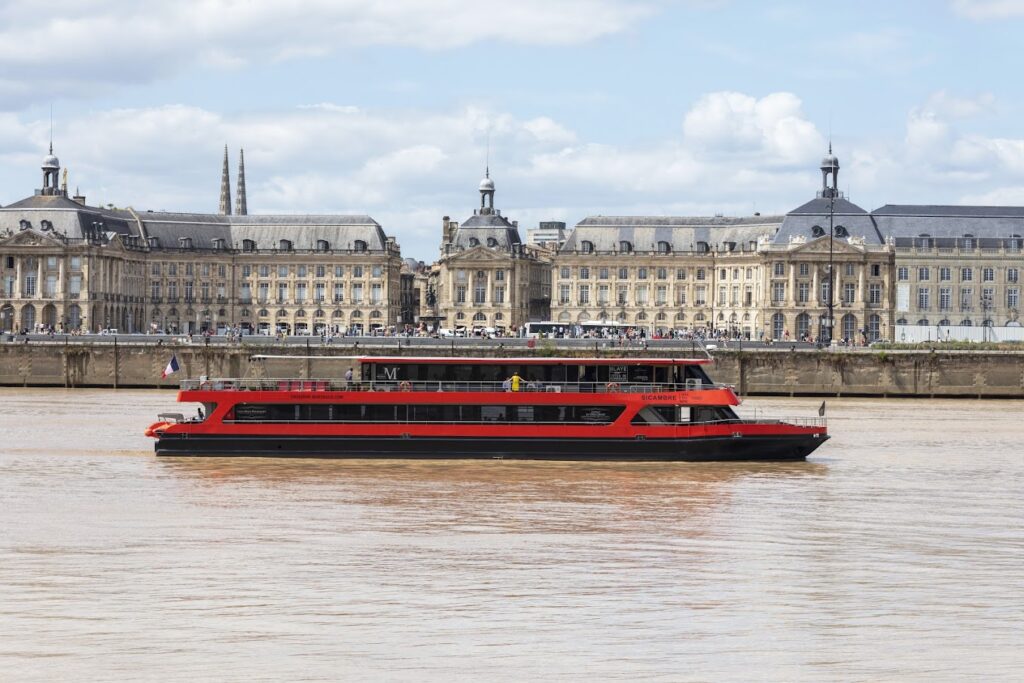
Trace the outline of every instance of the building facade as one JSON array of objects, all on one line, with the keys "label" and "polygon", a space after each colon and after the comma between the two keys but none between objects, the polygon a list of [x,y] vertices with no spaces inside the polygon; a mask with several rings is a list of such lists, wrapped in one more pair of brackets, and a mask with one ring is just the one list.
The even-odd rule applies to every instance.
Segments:
[{"label": "building facade", "polygon": [[482,330],[506,333],[517,330],[529,320],[544,320],[549,314],[551,283],[551,252],[543,248],[523,244],[517,222],[509,221],[494,206],[495,185],[488,171],[479,186],[480,206],[469,219],[460,224],[445,217],[442,224],[443,236],[440,258],[434,268],[427,300],[430,312],[425,315],[439,326],[451,329]]},{"label": "building facade", "polygon": [[244,187],[244,166],[240,166],[238,201],[232,215],[227,187],[226,156],[221,195],[221,214],[187,214],[90,207],[82,197],[69,198],[66,186],[56,186],[60,163],[52,153],[43,160],[43,187],[33,196],[0,209],[0,326],[4,331],[35,330],[41,327],[67,332],[112,329],[127,332],[195,333],[234,327],[249,332],[300,334],[363,332],[392,329],[399,321],[401,256],[398,243],[369,216],[315,215],[276,216],[248,215]]},{"label": "building facade", "polygon": [[762,261],[758,250],[775,235],[780,219],[775,217],[723,218],[636,216],[591,216],[578,223],[555,258],[553,276],[552,321],[569,325],[589,321],[609,321],[631,325],[656,333],[671,330],[714,329],[756,337],[764,295]]}]

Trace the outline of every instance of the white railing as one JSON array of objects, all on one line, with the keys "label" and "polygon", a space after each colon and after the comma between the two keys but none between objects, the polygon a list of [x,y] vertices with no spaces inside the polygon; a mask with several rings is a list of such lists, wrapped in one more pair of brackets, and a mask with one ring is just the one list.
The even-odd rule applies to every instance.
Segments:
[{"label": "white railing", "polygon": [[183,380],[180,385],[182,390],[233,391],[269,391],[308,392],[339,391],[415,392],[561,393],[658,393],[721,389],[735,390],[732,385],[700,382],[695,380],[684,383],[616,382],[545,382],[521,380],[517,390],[513,392],[509,382],[434,381],[369,381],[329,379],[243,378],[219,378],[215,379]]}]

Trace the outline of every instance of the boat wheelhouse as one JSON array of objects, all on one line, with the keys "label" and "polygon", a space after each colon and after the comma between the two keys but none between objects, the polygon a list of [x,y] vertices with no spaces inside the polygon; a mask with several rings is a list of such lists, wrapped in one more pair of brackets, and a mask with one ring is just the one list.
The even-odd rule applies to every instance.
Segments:
[{"label": "boat wheelhouse", "polygon": [[629,358],[477,358],[397,356],[352,358],[353,380],[256,378],[185,380],[177,401],[202,405],[198,418],[165,417],[148,429],[158,455],[236,455],[367,458],[481,458],[648,461],[653,460],[776,460],[805,458],[828,438],[823,417],[790,421],[741,419],[732,408],[741,402],[731,386],[713,383],[703,368],[711,359]]}]

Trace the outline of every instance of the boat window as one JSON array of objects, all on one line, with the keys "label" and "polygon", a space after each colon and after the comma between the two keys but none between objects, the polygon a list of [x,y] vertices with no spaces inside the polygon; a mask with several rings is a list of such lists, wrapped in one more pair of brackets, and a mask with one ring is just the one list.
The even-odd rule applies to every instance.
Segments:
[{"label": "boat window", "polygon": [[728,422],[738,421],[738,417],[732,409],[726,406],[696,406],[692,408],[691,422],[699,423]]},{"label": "boat window", "polygon": [[589,405],[577,406],[543,405],[445,405],[371,404],[240,404],[235,407],[233,422],[315,422],[438,423],[562,423],[610,424],[622,414],[624,406]]}]

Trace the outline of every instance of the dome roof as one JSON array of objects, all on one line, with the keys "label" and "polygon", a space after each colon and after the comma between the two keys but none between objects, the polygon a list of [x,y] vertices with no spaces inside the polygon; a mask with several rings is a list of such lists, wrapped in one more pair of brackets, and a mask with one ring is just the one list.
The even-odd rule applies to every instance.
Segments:
[{"label": "dome roof", "polygon": [[822,159],[821,166],[823,168],[838,168],[840,167],[838,158],[830,152]]},{"label": "dome roof", "polygon": [[44,157],[42,164],[42,169],[60,169],[60,164],[59,159],[51,153],[50,153]]},{"label": "dome roof", "polygon": [[488,177],[486,177],[480,181],[479,190],[482,192],[495,190],[495,185],[493,181]]}]

